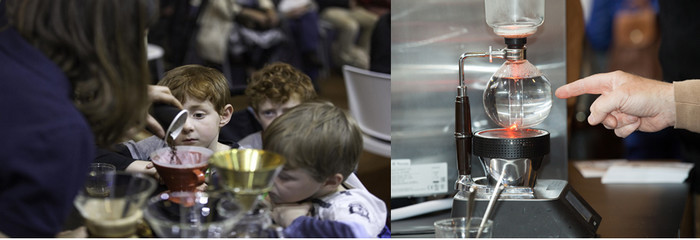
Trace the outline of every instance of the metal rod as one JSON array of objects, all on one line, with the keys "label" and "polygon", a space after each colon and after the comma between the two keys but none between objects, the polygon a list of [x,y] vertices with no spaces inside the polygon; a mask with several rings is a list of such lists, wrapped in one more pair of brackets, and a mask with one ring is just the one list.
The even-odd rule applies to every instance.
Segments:
[{"label": "metal rod", "polygon": [[480,57],[489,57],[490,61],[492,57],[503,58],[505,55],[505,50],[492,51],[490,46],[488,52],[466,52],[461,55],[458,62],[459,72],[459,85],[457,88],[457,95],[455,101],[455,130],[454,134],[456,142],[457,158],[458,171],[460,176],[455,185],[456,190],[461,190],[468,183],[472,182],[471,175],[471,147],[472,135],[471,120],[469,100],[467,94],[467,87],[464,78],[464,62],[467,58]]},{"label": "metal rod", "polygon": [[465,83],[464,62],[467,58],[482,57],[489,57],[490,63],[493,58],[506,58],[509,49],[492,50],[490,45],[488,52],[464,52],[459,58],[458,66],[459,70],[459,85],[457,88],[457,95],[455,101],[455,130],[454,134],[456,142],[457,158],[458,171],[460,176],[455,185],[455,189],[462,191],[465,184],[473,182],[471,176],[471,146],[472,136],[471,119],[469,101],[467,94],[467,87]]},{"label": "metal rod", "polygon": [[467,58],[480,57],[486,57],[491,55],[491,50],[490,48],[488,52],[466,52],[461,55],[459,59],[459,65],[458,63],[459,69],[459,87],[465,90],[465,96],[466,94],[466,86],[464,82],[464,62]]},{"label": "metal rod", "polygon": [[471,145],[472,135],[470,109],[469,100],[467,94],[467,88],[464,79],[464,63],[465,59],[475,57],[483,57],[490,56],[490,52],[467,52],[462,54],[459,59],[459,85],[457,88],[457,95],[455,101],[455,130],[454,134],[456,142],[457,160],[458,170],[460,177],[455,187],[459,190],[460,182],[466,183],[471,182]]},{"label": "metal rod", "polygon": [[484,227],[490,216],[494,206],[502,191],[504,190],[505,186],[503,183],[503,180],[505,173],[506,166],[502,170],[501,174],[494,188],[494,192],[492,195],[491,199],[490,199],[479,227],[476,238],[479,238]]},{"label": "metal rod", "polygon": [[477,186],[473,185],[469,188],[468,193],[467,211],[466,218],[466,227],[469,228],[471,227],[471,222],[474,208],[475,204],[474,202],[476,193],[475,194]]}]

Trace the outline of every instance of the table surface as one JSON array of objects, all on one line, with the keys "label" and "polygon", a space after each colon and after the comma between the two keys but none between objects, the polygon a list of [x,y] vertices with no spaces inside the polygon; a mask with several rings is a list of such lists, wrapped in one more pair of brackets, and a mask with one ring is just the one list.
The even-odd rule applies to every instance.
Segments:
[{"label": "table surface", "polygon": [[618,238],[667,237],[692,237],[692,210],[688,184],[602,184],[599,178],[583,178],[579,171],[569,162],[569,182],[574,188],[601,216],[602,220],[597,232],[602,237]]},{"label": "table surface", "polygon": [[[670,237],[693,237],[692,207],[687,184],[602,184],[599,178],[583,178],[570,161],[569,166],[569,183],[602,218],[601,224],[597,231],[598,237],[615,238]],[[392,231],[399,230],[391,238],[411,237],[430,238],[434,235],[429,232],[434,221],[438,219],[449,217],[451,211],[447,210],[392,222]],[[416,234],[401,234],[400,231],[410,229]]]}]

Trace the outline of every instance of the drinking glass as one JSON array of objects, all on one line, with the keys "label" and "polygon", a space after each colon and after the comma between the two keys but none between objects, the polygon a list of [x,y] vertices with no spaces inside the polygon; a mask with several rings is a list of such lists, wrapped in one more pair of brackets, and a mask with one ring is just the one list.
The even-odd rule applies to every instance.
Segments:
[{"label": "drinking glass", "polygon": [[92,197],[109,197],[114,183],[116,171],[116,167],[114,165],[106,163],[92,163],[88,170],[87,179],[85,185],[85,190],[88,195]]},{"label": "drinking glass", "polygon": [[[459,218],[454,218],[442,219],[434,222],[435,232],[435,238],[477,238],[477,234],[480,239],[481,238],[491,238],[493,233],[493,221],[489,219],[484,225],[483,227],[480,227],[482,221],[482,217],[472,217],[468,226],[466,217],[461,217]],[[478,233],[481,228],[481,234]]]},{"label": "drinking glass", "polygon": [[87,191],[80,190],[74,201],[74,205],[84,219],[90,237],[110,237],[123,238],[136,236],[137,229],[137,225],[142,219],[143,214],[142,209],[145,201],[156,188],[156,181],[150,176],[140,173],[117,172],[114,176],[114,179],[107,197],[90,195]]},{"label": "drinking glass", "polygon": [[144,212],[144,217],[154,231],[156,236],[166,238],[223,238],[228,237],[235,225],[241,218],[244,212],[241,207],[236,201],[230,192],[165,192],[151,198],[146,205]]}]

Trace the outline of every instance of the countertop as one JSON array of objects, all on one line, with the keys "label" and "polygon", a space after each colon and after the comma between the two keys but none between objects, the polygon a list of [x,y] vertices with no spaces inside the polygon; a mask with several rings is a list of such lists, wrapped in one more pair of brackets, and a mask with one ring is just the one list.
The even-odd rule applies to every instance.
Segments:
[{"label": "countertop", "polygon": [[[601,184],[601,178],[584,178],[573,165],[570,161],[568,170],[569,183],[602,218],[601,223],[596,233],[599,237],[612,238],[683,237],[693,237],[692,203],[687,184]],[[449,217],[451,211],[447,210],[392,222],[392,238],[414,237],[425,238],[433,238],[432,224],[435,220]],[[411,234],[400,230],[412,229]]]}]

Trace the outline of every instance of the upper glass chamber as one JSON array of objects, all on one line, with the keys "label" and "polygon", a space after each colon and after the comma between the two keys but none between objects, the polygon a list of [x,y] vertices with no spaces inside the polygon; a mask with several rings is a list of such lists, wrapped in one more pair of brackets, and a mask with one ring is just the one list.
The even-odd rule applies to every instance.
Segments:
[{"label": "upper glass chamber", "polygon": [[535,33],[537,29],[544,21],[545,5],[544,0],[485,0],[485,15],[487,24],[494,29],[494,33],[505,38],[521,38],[529,36]]}]

